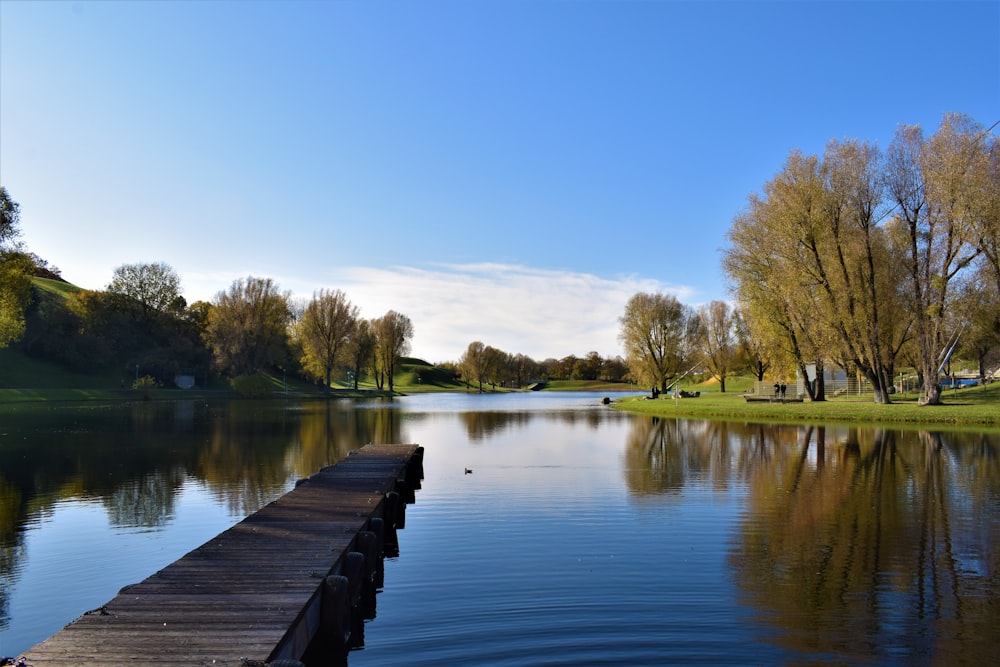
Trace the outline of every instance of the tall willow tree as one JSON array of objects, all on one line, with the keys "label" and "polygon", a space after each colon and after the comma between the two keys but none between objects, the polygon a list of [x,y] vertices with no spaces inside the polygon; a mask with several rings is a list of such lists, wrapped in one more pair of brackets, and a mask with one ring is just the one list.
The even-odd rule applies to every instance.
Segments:
[{"label": "tall willow tree", "polygon": [[997,148],[997,138],[988,136],[979,125],[966,116],[949,113],[932,137],[926,139],[918,126],[902,126],[897,132],[889,148],[885,178],[888,190],[906,236],[910,302],[915,320],[918,371],[924,383],[923,404],[941,403],[941,391],[937,381],[942,361],[940,353],[951,334],[952,283],[985,249],[997,247],[997,226],[988,220],[993,203],[982,198],[995,190],[997,174],[993,161]]},{"label": "tall willow tree", "polygon": [[998,140],[965,116],[947,115],[938,131],[927,141],[917,127],[901,127],[884,157],[873,143],[851,140],[830,142],[822,159],[793,151],[781,171],[764,186],[762,195],[751,195],[748,208],[734,219],[723,263],[748,322],[759,327],[766,323],[780,332],[802,373],[807,359],[832,360],[847,369],[861,373],[873,385],[875,402],[889,403],[895,360],[909,340],[915,339],[918,372],[924,381],[924,403],[939,403],[939,351],[956,328],[949,285],[981,255],[990,268],[989,254],[997,248]]},{"label": "tall willow tree", "polygon": [[819,327],[815,326],[809,309],[800,306],[803,295],[798,293],[794,278],[800,272],[794,254],[782,250],[794,249],[795,244],[776,222],[775,206],[767,196],[750,195],[746,209],[735,218],[728,234],[730,245],[723,257],[723,266],[732,283],[745,325],[754,338],[773,351],[769,356],[771,360],[790,359],[803,377],[807,377],[807,364],[816,363],[817,376],[815,385],[807,383],[806,390],[811,400],[824,400],[822,344]]},{"label": "tall willow tree", "polygon": [[[886,258],[892,248],[878,224],[883,200],[878,150],[870,144],[851,141],[829,143],[823,160],[793,151],[781,172],[765,186],[763,197],[752,199],[749,213],[737,218],[729,235],[732,246],[723,263],[737,287],[737,293],[752,318],[769,317],[781,328],[801,374],[805,375],[807,360],[814,359],[820,371],[824,357],[862,373],[873,386],[875,402],[888,403],[891,385],[891,349],[882,322],[890,293],[878,288],[886,281]],[[810,391],[813,401],[823,397]]]},{"label": "tall willow tree", "polygon": [[656,387],[666,392],[669,382],[681,374],[691,361],[691,349],[695,342],[696,317],[692,309],[668,294],[656,293],[637,293],[627,302],[624,314],[619,320],[621,327],[619,337],[626,351],[626,362],[633,378],[645,386]]}]

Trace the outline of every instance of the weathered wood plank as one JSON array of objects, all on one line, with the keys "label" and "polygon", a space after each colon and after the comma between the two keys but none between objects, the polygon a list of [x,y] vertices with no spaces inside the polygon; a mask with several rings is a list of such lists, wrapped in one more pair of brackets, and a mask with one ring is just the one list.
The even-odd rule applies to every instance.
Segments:
[{"label": "weathered wood plank", "polygon": [[[99,609],[84,615],[25,654],[35,667],[70,665],[81,667],[126,664],[195,664],[234,665],[266,661],[280,653],[283,658],[305,649],[305,643],[318,629],[321,592],[325,577],[339,571],[349,551],[374,517],[382,518],[386,495],[397,488],[398,482],[423,465],[413,457],[422,457],[422,449],[415,445],[370,445],[332,466],[325,467],[293,490],[143,581],[127,587]],[[387,531],[394,529],[395,517],[385,517]]]}]

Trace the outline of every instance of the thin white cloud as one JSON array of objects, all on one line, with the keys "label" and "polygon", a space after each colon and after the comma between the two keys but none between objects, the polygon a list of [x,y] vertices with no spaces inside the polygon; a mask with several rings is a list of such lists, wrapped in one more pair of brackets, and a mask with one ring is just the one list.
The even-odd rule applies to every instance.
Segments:
[{"label": "thin white cloud", "polygon": [[618,320],[628,299],[638,291],[667,291],[686,301],[694,292],[685,286],[668,286],[654,280],[631,276],[609,279],[590,274],[499,264],[469,264],[465,265],[438,265],[430,269],[407,267],[372,268],[354,267],[334,270],[329,287],[343,290],[366,317],[377,317],[391,309],[409,316],[414,325],[413,354],[432,362],[458,360],[470,342],[477,340],[510,353],[524,353],[538,360],[597,351],[603,356],[619,355]]}]

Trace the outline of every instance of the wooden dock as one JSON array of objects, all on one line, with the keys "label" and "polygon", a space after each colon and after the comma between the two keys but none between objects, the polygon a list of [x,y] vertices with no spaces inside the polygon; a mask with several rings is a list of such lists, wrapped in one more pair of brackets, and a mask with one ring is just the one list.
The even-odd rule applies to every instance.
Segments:
[{"label": "wooden dock", "polygon": [[140,583],[125,588],[103,606],[84,615],[53,636],[24,653],[31,666],[106,667],[110,665],[241,665],[294,664],[318,641],[346,645],[360,624],[358,616],[374,617],[374,588],[381,586],[382,556],[393,549],[396,530],[405,526],[405,509],[422,477],[423,448],[416,445],[369,445],[301,482],[293,490]]}]

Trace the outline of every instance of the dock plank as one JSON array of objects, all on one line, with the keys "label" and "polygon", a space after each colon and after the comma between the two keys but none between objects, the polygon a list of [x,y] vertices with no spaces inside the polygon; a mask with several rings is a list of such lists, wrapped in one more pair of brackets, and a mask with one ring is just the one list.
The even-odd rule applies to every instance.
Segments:
[{"label": "dock plank", "polygon": [[305,649],[299,638],[314,633],[323,578],[337,571],[345,556],[374,516],[382,518],[386,495],[411,473],[414,458],[422,458],[423,449],[416,445],[368,445],[334,465],[324,468],[288,493],[141,582],[126,587],[99,609],[89,612],[25,653],[34,667],[183,664],[228,665],[258,664]]}]

